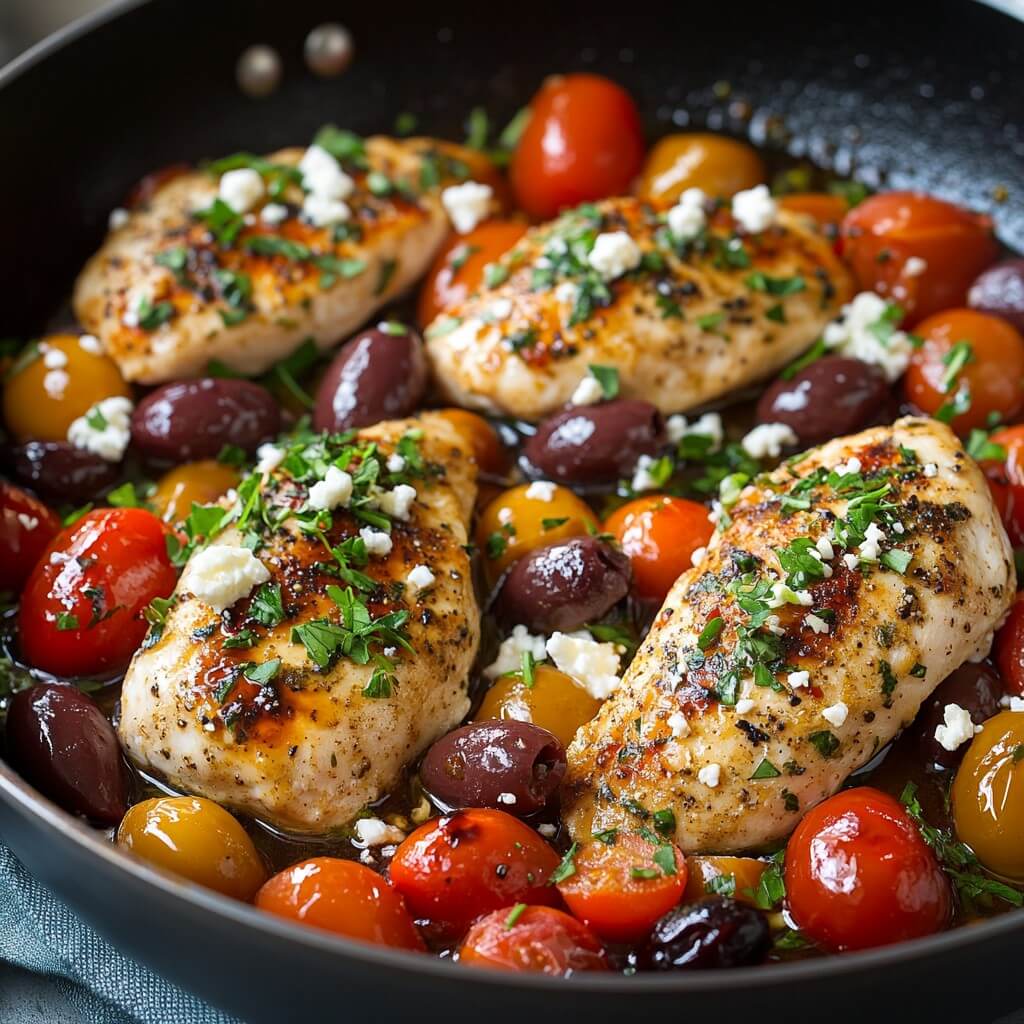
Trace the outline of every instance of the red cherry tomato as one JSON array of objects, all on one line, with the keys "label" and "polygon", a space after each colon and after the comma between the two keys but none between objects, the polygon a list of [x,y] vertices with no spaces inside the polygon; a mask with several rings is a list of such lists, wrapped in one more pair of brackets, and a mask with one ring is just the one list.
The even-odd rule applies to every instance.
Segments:
[{"label": "red cherry tomato", "polygon": [[600,940],[580,922],[562,911],[550,907],[518,905],[512,909],[501,909],[486,916],[473,925],[459,949],[459,959],[462,963],[510,971],[536,973],[566,977],[581,971],[602,971],[608,969]]},{"label": "red cherry tomato", "polygon": [[43,550],[61,528],[60,520],[42,502],[19,488],[4,481],[0,481],[0,591],[19,592]]},{"label": "red cherry tomato", "polygon": [[952,903],[949,881],[901,804],[889,795],[868,786],[842,791],[806,813],[786,845],[785,878],[788,906],[800,929],[818,944],[831,951],[864,949],[931,934],[948,925]]},{"label": "red cherry tomato", "polygon": [[1024,592],[1020,592],[1017,596],[1003,625],[996,635],[993,656],[1001,675],[1007,693],[1024,696]]},{"label": "red cherry tomato", "polygon": [[[924,194],[912,192],[892,192],[875,195],[856,206],[844,218],[841,229],[843,254],[863,289],[875,291],[899,304],[906,312],[906,324],[912,324],[940,310],[965,304],[967,291],[974,278],[999,257],[991,218]],[[906,266],[910,258],[920,261]]]},{"label": "red cherry tomato", "polygon": [[294,865],[270,878],[256,894],[255,905],[270,913],[364,942],[411,950],[422,951],[425,947],[401,896],[376,871],[355,862],[329,857],[316,857]]},{"label": "red cherry tomato", "polygon": [[511,183],[519,207],[534,218],[547,219],[561,210],[588,201],[626,193],[643,164],[644,142],[638,109],[627,92],[609,79],[593,74],[583,73],[549,77],[530,103],[530,117],[509,166]]},{"label": "red cherry tomato", "polygon": [[983,460],[980,465],[986,476],[1005,528],[1014,547],[1024,545],[1024,424],[995,431],[989,440],[1005,449],[1005,460]]},{"label": "red cherry tomato", "polygon": [[396,889],[402,893],[415,918],[428,918],[448,935],[462,935],[477,917],[519,903],[554,905],[559,902],[556,889],[547,882],[560,861],[556,853],[533,829],[503,811],[475,808],[424,823],[400,845],[390,865],[390,877]]},{"label": "red cherry tomato", "polygon": [[559,883],[558,888],[571,912],[599,935],[610,941],[633,942],[645,939],[659,918],[679,902],[686,887],[688,869],[682,853],[672,844],[657,845],[637,835],[619,832],[610,844],[595,840],[584,845],[575,856],[573,874]]},{"label": "red cherry tomato", "polygon": [[169,596],[178,576],[168,557],[166,547],[167,526],[149,511],[132,508],[94,510],[58,535],[40,559],[26,584],[18,617],[21,651],[28,663],[60,676],[79,676],[124,669],[143,639],[148,627],[142,611],[155,598]]},{"label": "red cherry tomato", "polygon": [[691,567],[693,552],[708,543],[713,532],[706,507],[693,501],[667,496],[637,498],[616,510],[605,522],[603,529],[614,536],[631,560],[636,592],[642,599],[661,602],[680,575]]}]

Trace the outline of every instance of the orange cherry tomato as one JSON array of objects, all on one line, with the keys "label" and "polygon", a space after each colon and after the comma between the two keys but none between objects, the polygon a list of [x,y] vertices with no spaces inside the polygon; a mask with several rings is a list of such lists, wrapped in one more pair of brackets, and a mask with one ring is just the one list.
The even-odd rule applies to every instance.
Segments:
[{"label": "orange cherry tomato", "polygon": [[779,198],[779,206],[791,212],[803,214],[811,217],[824,227],[838,227],[848,212],[848,206],[845,200],[840,196],[829,193],[809,193],[793,193]]},{"label": "orange cherry tomato", "polygon": [[473,808],[424,823],[399,846],[390,865],[390,878],[416,918],[428,918],[448,935],[462,935],[477,917],[517,903],[552,905],[559,903],[556,889],[547,883],[560,860],[556,853],[533,829],[503,811]]},{"label": "orange cherry tomato", "polygon": [[596,840],[587,843],[575,854],[575,872],[557,885],[571,912],[605,940],[621,942],[633,942],[645,939],[659,918],[679,902],[686,888],[688,872],[685,859],[680,851],[670,843],[658,845],[636,834],[618,832],[610,843]]},{"label": "orange cherry tomato", "polygon": [[1019,592],[1003,625],[995,637],[993,656],[999,670],[1006,691],[1015,695],[1024,696],[1024,592]]},{"label": "orange cherry tomato", "polygon": [[713,532],[706,507],[693,501],[667,496],[654,496],[636,499],[624,505],[613,513],[604,524],[604,530],[615,537],[631,561],[636,591],[641,598],[652,601],[662,601],[680,575],[692,567],[692,553],[709,542]]},{"label": "orange cherry tomato", "polygon": [[952,904],[949,881],[903,807],[894,797],[867,786],[840,792],[809,811],[797,827],[786,847],[785,878],[788,906],[799,928],[818,944],[831,951],[864,949],[931,934],[948,925]]},{"label": "orange cherry tomato", "polygon": [[155,597],[166,598],[173,590],[178,575],[168,557],[166,546],[167,527],[154,514],[138,508],[115,508],[92,511],[57,536],[36,564],[25,586],[18,617],[20,651],[30,664],[60,676],[80,676],[124,669],[143,639],[148,627],[142,611]]},{"label": "orange cherry tomato", "polygon": [[964,308],[948,310],[930,317],[918,324],[915,331],[925,342],[914,352],[903,383],[905,398],[924,412],[934,416],[941,408],[955,409],[961,401],[967,407],[948,421],[957,434],[965,435],[972,429],[986,426],[994,414],[1002,420],[1011,420],[1024,410],[1024,337],[1006,320]]},{"label": "orange cherry tomato", "polygon": [[546,906],[528,906],[518,905],[511,910],[502,909],[489,914],[473,925],[459,949],[459,961],[466,964],[504,970],[567,977],[580,971],[602,971],[608,968],[600,940],[579,921],[560,910]]},{"label": "orange cherry tomato", "polygon": [[61,528],[60,520],[44,503],[16,486],[0,480],[0,591],[18,593],[41,554]]},{"label": "orange cherry tomato", "polygon": [[200,504],[212,504],[240,481],[240,473],[237,469],[212,459],[181,464],[162,475],[149,501],[165,522],[174,523],[184,519],[189,515],[193,503]]},{"label": "orange cherry tomato", "polygon": [[641,198],[658,201],[674,201],[688,188],[699,188],[712,197],[730,198],[737,192],[752,188],[766,180],[766,169],[757,151],[748,144],[715,133],[678,133],[663,137],[653,147],[644,164],[637,191]]},{"label": "orange cherry tomato", "polygon": [[[912,192],[888,192],[870,197],[848,212],[841,226],[842,250],[862,289],[873,290],[899,304],[906,312],[906,324],[912,324],[943,309],[964,304],[968,288],[976,276],[999,257],[991,218],[925,194]],[[911,257],[918,261],[906,267]]]},{"label": "orange cherry tomato", "polygon": [[547,219],[564,209],[588,201],[626,193],[641,168],[645,149],[638,109],[627,92],[609,79],[594,74],[580,73],[548,78],[530,103],[530,117],[510,163],[511,184],[518,206],[533,218]]},{"label": "orange cherry tomato", "polygon": [[527,226],[523,221],[490,219],[464,235],[453,235],[437,257],[419,293],[417,317],[420,326],[425,329],[438,315],[461,304],[484,283],[486,265],[495,262],[521,238]]},{"label": "orange cherry tomato", "polygon": [[425,947],[401,896],[383,877],[361,863],[330,857],[315,857],[296,864],[270,878],[257,893],[255,903],[261,910],[363,942],[423,952]]},{"label": "orange cherry tomato", "polygon": [[1014,547],[1024,545],[1024,424],[995,431],[989,439],[1006,450],[1005,460],[984,460],[980,464],[985,474],[1004,526]]},{"label": "orange cherry tomato", "polygon": [[687,902],[700,900],[714,890],[714,884],[719,880],[732,880],[732,897],[742,902],[755,904],[755,898],[749,893],[756,892],[762,876],[768,866],[766,862],[750,857],[718,856],[695,856],[687,856],[688,878],[684,898]]},{"label": "orange cherry tomato", "polygon": [[508,468],[509,456],[496,431],[483,417],[470,411],[457,408],[441,409],[441,414],[468,440],[479,471],[501,476]]}]

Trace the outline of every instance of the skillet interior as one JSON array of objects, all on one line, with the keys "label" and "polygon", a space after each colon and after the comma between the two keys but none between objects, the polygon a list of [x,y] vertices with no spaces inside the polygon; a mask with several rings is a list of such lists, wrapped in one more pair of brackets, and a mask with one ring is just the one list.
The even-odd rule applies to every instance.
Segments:
[{"label": "skillet interior", "polygon": [[[859,4],[855,9],[788,3],[784,19],[770,6],[734,4],[727,10],[652,3],[627,18],[526,3],[501,13],[467,5],[438,13],[424,6],[404,12],[315,0],[289,6],[237,1],[155,0],[96,23],[90,34],[73,31],[0,75],[0,111],[8,157],[0,166],[0,216],[9,244],[0,249],[0,279],[7,285],[2,334],[32,335],[59,309],[75,273],[102,236],[108,212],[143,173],[170,162],[304,141],[328,119],[362,132],[389,131],[398,112],[412,110],[424,131],[458,137],[467,108],[481,103],[502,124],[550,71],[589,68],[614,76],[637,96],[653,137],[679,122],[765,138],[873,184],[915,185],[995,213],[1003,240],[1024,249],[1024,207],[1016,200],[1024,186],[1024,79],[1019,73],[1024,26],[978,5],[948,2],[931,5],[925,24],[909,5]],[[446,964],[356,947],[275,921],[122,858],[0,766],[0,817],[4,838],[37,874],[126,949],[218,1004],[255,1021],[346,1011],[362,1019],[451,1016],[473,1005],[497,1020],[521,1019],[525,1009],[580,1013],[599,1020],[634,1011],[785,1012],[787,1017],[854,1017],[913,991],[915,1015],[932,1005],[950,1015],[961,997],[972,1018],[1013,1008],[1015,979],[1009,967],[1024,947],[1024,920],[1018,915],[889,950],[761,970],[629,979],[577,979],[569,985],[452,971]],[[300,43],[310,27],[328,18],[342,19],[354,33],[358,57],[347,75],[325,83],[304,70]],[[234,85],[234,60],[245,44],[272,41],[286,58],[283,86],[270,100],[244,99]],[[962,980],[955,988],[935,983],[948,972]],[[995,202],[998,189],[1009,188],[1009,202]]]}]

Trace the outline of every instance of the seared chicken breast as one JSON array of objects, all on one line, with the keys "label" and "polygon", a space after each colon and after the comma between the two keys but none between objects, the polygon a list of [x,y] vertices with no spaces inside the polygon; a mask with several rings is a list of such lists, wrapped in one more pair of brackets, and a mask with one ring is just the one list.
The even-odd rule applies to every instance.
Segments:
[{"label": "seared chicken breast", "polygon": [[[361,432],[349,443],[318,436],[266,455],[265,470],[244,481],[224,527],[190,556],[166,616],[134,658],[124,681],[119,736],[130,759],[179,790],[211,798],[289,831],[320,831],[342,825],[396,785],[403,767],[435,739],[458,724],[468,711],[467,680],[478,642],[479,618],[465,544],[475,493],[475,469],[462,436],[442,416],[427,413],[416,419],[386,422]],[[245,595],[235,599],[231,586],[239,575]]]},{"label": "seared chicken breast", "polygon": [[933,420],[907,419],[828,443],[751,482],[722,514],[730,524],[715,535],[701,563],[678,579],[617,692],[577,735],[570,749],[564,814],[577,840],[612,826],[634,827],[658,810],[670,808],[676,817],[675,841],[687,852],[728,852],[754,849],[786,836],[805,811],[829,795],[913,719],[924,698],[963,661],[987,653],[994,630],[1013,601],[1015,578],[1012,551],[982,474],[947,427]]},{"label": "seared chicken breast", "polygon": [[490,271],[487,286],[433,322],[426,334],[437,386],[446,400],[485,412],[538,420],[567,403],[591,364],[616,367],[623,396],[648,400],[667,413],[689,410],[768,376],[807,348],[852,294],[852,280],[828,241],[808,219],[779,210],[777,222],[757,234],[744,234],[726,208],[714,213],[698,236],[680,243],[666,226],[666,212],[636,198],[618,198],[583,207],[528,232]]}]

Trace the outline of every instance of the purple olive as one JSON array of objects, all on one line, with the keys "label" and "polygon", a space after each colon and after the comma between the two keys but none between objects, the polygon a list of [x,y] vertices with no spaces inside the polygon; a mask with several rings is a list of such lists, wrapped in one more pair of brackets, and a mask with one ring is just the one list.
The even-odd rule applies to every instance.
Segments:
[{"label": "purple olive", "polygon": [[663,417],[655,406],[640,400],[619,399],[588,406],[571,407],[543,421],[524,447],[524,454],[530,466],[546,478],[567,484],[588,485],[607,483],[632,474],[640,455],[656,455],[666,442],[666,430]]},{"label": "purple olive", "polygon": [[131,429],[133,445],[147,457],[159,461],[179,463],[199,459],[215,458],[226,445],[235,445],[251,455],[261,443],[279,433],[281,422],[280,410],[272,395],[262,386],[246,380],[227,378],[202,378],[164,385],[151,393],[139,403],[132,416]]},{"label": "purple olive", "polygon": [[35,787],[67,811],[83,816],[101,825],[117,825],[128,808],[128,778],[114,729],[98,707],[89,697],[73,686],[57,684],[39,684],[15,695],[10,702],[6,725],[6,738],[9,762]]},{"label": "purple olive", "polygon": [[421,765],[420,775],[424,788],[447,810],[469,807],[488,807],[505,811],[517,816],[527,816],[541,809],[557,792],[566,771],[566,756],[562,743],[550,732],[527,722],[494,720],[476,723],[461,727],[441,738],[428,751]]},{"label": "purple olive", "polygon": [[313,416],[314,429],[336,432],[372,425],[383,420],[404,417],[414,412],[421,402],[427,384],[428,370],[422,342],[418,334],[409,328],[398,334],[395,326],[367,329],[346,343],[340,350],[326,371],[317,393]]},{"label": "purple olive", "polygon": [[1020,331],[1024,333],[1024,259],[1019,258],[1003,261],[986,270],[976,278],[968,293],[968,305],[974,309],[1001,317],[1009,322]]},{"label": "purple olive", "polygon": [[559,542],[533,551],[516,561],[504,579],[496,599],[495,610],[500,619],[511,625],[523,623],[533,632],[550,633],[556,630],[568,632],[601,618],[628,593],[631,575],[629,558],[620,551],[593,537],[581,537]]},{"label": "purple olive", "polygon": [[719,896],[711,896],[694,903],[677,907],[666,913],[655,925],[651,938],[652,960],[654,966],[660,970],[724,968],[758,964],[764,960],[771,946],[770,927],[764,915],[749,905]]},{"label": "purple olive", "polygon": [[857,431],[886,409],[891,395],[889,385],[880,369],[856,359],[838,356],[826,356],[812,363],[788,380],[779,378],[763,394],[757,405],[757,419],[763,423],[782,423],[792,427],[802,445],[816,444]]},{"label": "purple olive", "polygon": [[91,452],[76,448],[65,442],[41,442],[35,441],[15,447],[12,452],[13,469],[18,480],[47,499],[74,502],[88,501],[114,484],[118,477],[120,467]]}]

